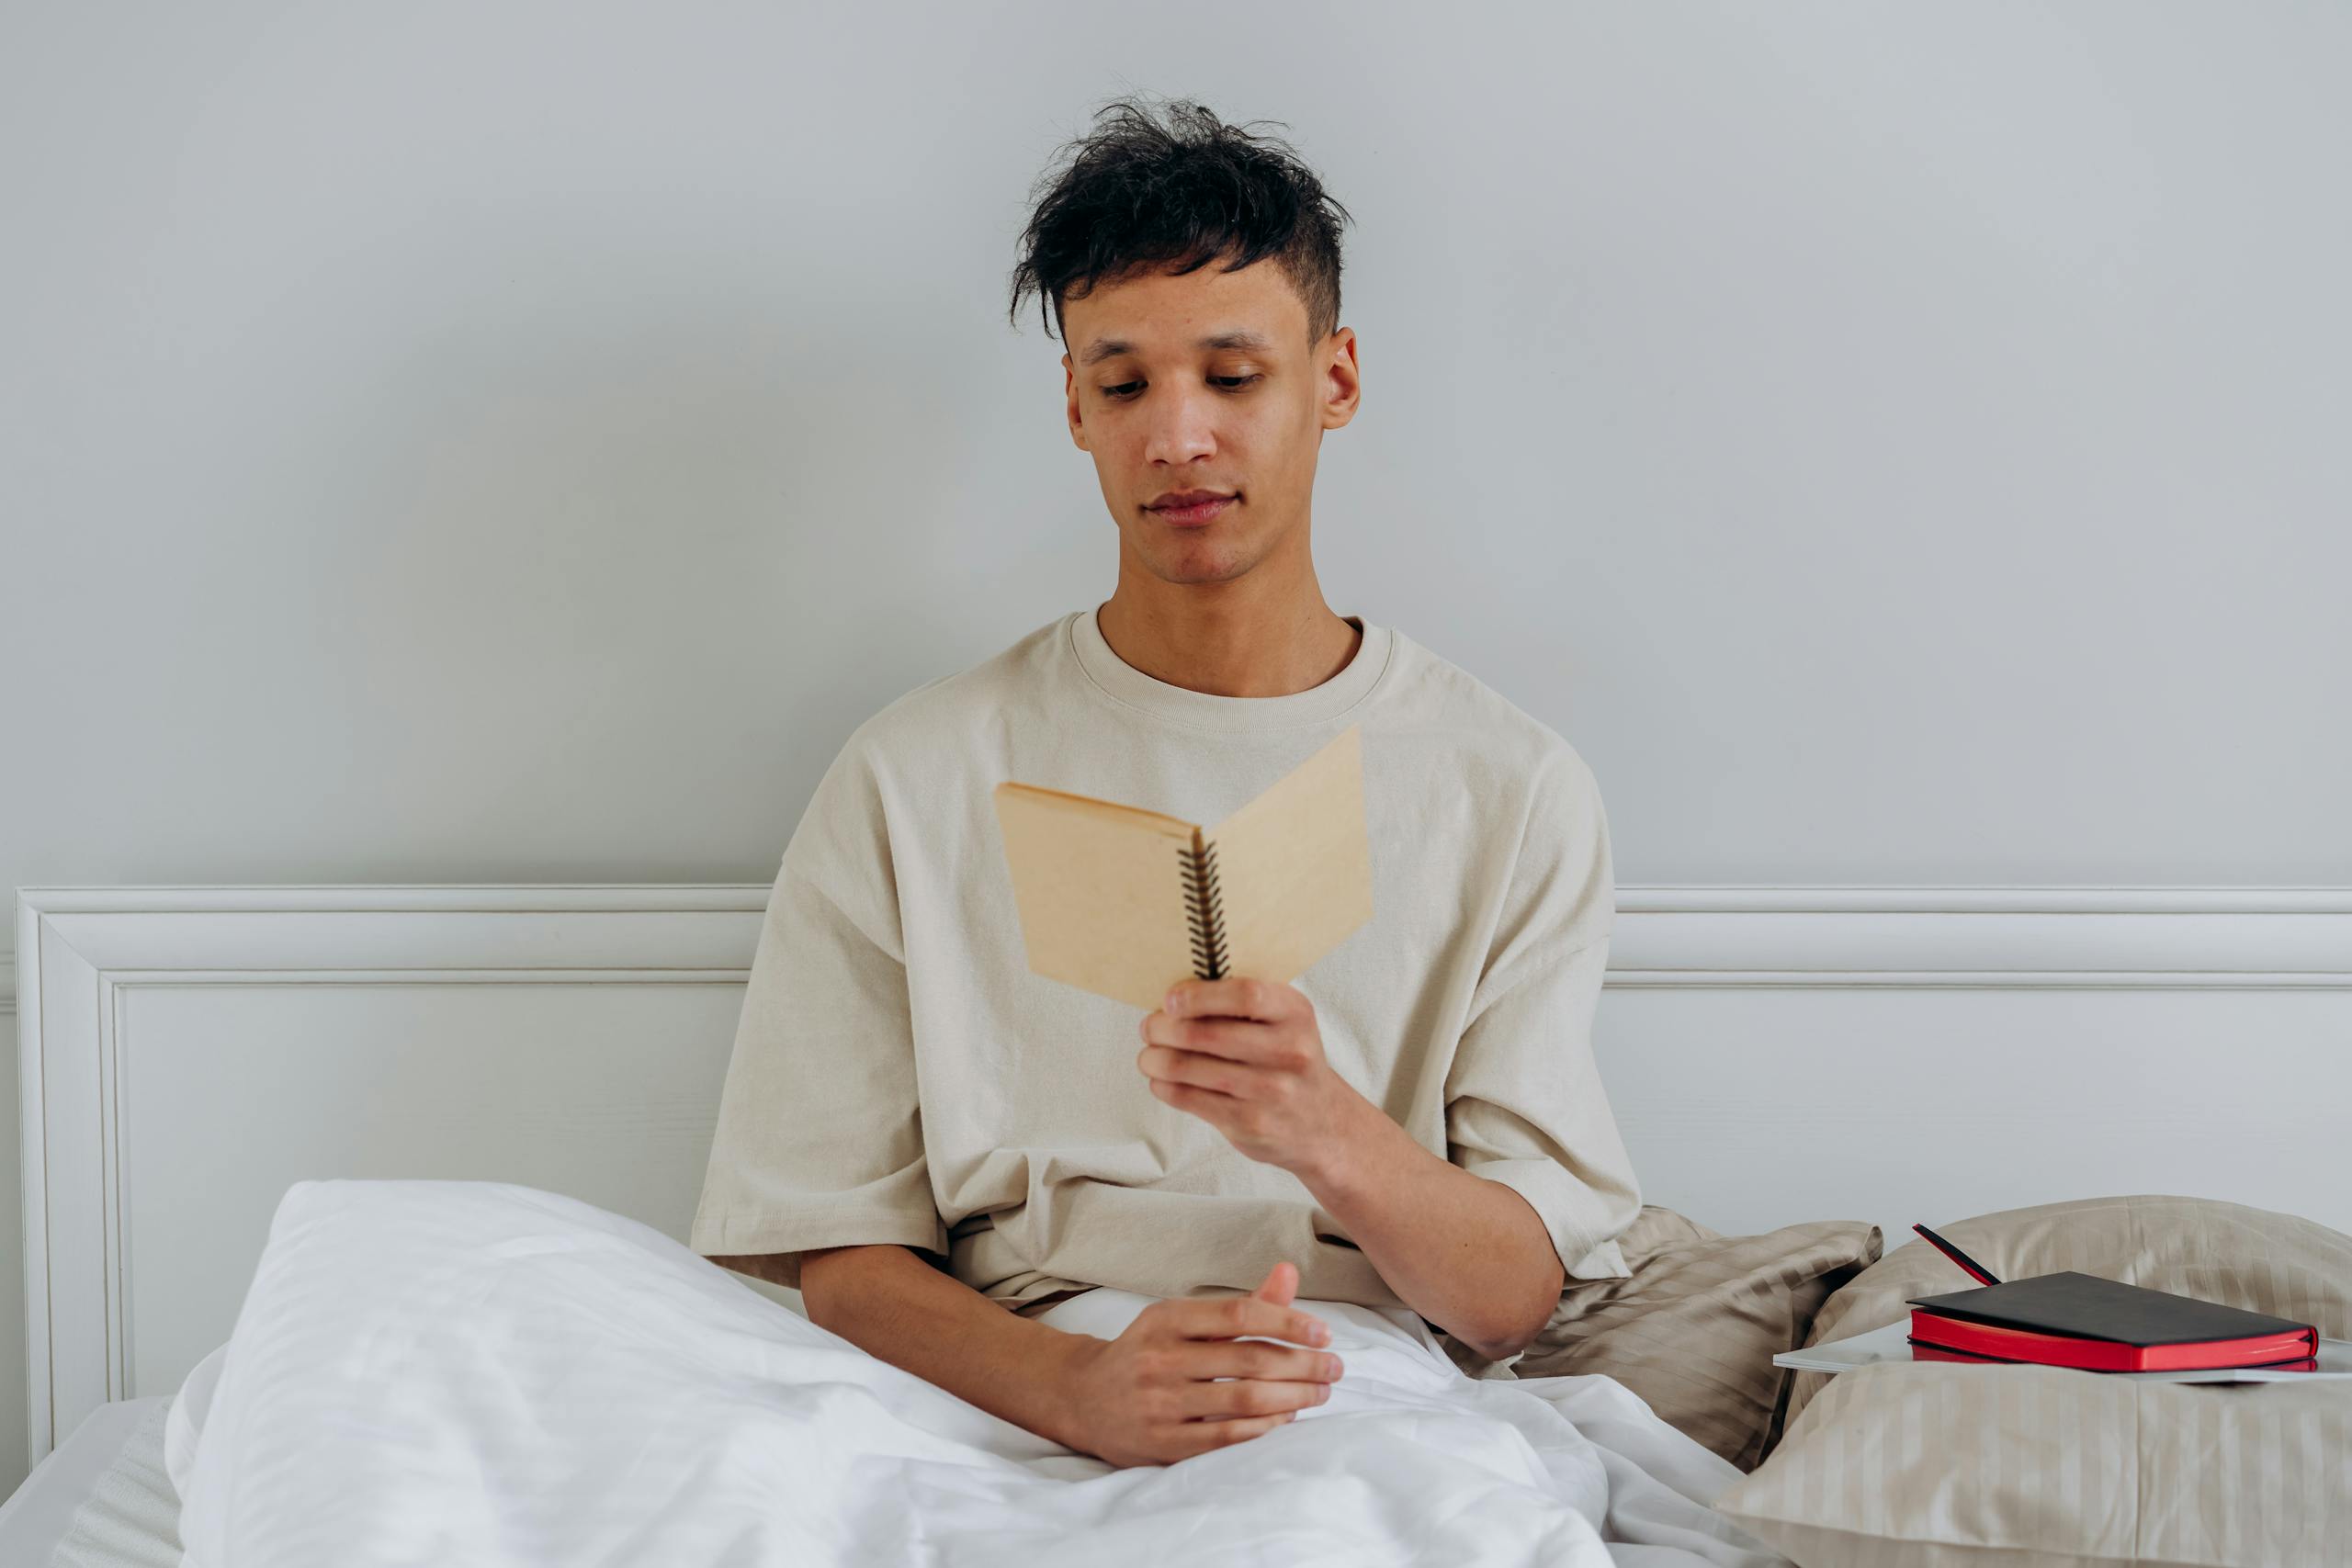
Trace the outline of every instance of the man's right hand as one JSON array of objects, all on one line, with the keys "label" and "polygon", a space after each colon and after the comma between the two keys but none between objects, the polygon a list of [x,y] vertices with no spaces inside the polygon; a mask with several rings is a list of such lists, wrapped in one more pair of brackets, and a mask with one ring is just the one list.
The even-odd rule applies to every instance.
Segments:
[{"label": "man's right hand", "polygon": [[1249,1439],[1292,1419],[1298,1408],[1324,1403],[1343,1369],[1339,1356],[1325,1351],[1241,1339],[1247,1335],[1314,1345],[1329,1344],[1329,1330],[1318,1316],[1290,1308],[1298,1284],[1295,1266],[1283,1261],[1251,1294],[1227,1298],[1170,1298],[1144,1307],[1115,1340],[1097,1338],[1077,1357],[1068,1391],[1075,1430],[1068,1444],[1119,1466],[1169,1463],[1208,1450]]}]

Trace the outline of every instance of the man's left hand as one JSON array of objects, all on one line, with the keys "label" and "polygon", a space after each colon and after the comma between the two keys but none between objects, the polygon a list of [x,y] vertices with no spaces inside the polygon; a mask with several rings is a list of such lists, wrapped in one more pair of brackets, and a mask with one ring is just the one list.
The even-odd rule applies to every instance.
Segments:
[{"label": "man's left hand", "polygon": [[1302,1173],[1328,1164],[1360,1110],[1369,1104],[1328,1063],[1312,1003],[1291,984],[1240,977],[1181,982],[1139,1027],[1146,1044],[1136,1058],[1153,1093],[1165,1103],[1206,1120],[1249,1157]]}]

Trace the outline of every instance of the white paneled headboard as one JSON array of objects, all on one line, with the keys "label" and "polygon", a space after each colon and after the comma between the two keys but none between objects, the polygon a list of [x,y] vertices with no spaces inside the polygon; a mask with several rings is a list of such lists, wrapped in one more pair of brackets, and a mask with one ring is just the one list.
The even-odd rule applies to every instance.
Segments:
[{"label": "white paneled headboard", "polygon": [[[231,1328],[278,1198],[296,1179],[462,1176],[560,1190],[684,1237],[694,1208],[766,885],[24,889],[17,929],[31,1455],[36,1461],[99,1402],[169,1391]],[[2341,1107],[2352,1100],[2352,889],[1624,888],[1598,1031],[1602,1068],[1649,1200],[1734,1234],[1825,1217],[1873,1220],[1895,1246],[1908,1224],[2100,1192],[2187,1192],[2293,1211],[2352,1230]]]}]

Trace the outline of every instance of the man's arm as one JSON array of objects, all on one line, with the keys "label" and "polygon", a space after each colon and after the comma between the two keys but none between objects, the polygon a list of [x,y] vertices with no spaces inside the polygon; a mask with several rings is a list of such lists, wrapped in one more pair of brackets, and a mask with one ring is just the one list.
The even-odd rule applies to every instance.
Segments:
[{"label": "man's arm", "polygon": [[[935,1267],[904,1245],[886,1244],[815,1248],[801,1255],[799,1285],[808,1320],[874,1355],[1038,1435],[1076,1448],[1073,1404],[1065,1391],[1079,1359],[1102,1341],[1023,1317]],[[776,1259],[768,1256],[713,1257],[713,1263],[781,1284]]]},{"label": "man's arm", "polygon": [[1290,1169],[1344,1227],[1396,1295],[1426,1318],[1493,1360],[1516,1355],[1539,1333],[1556,1305],[1566,1272],[1562,1248],[1534,1200],[1512,1188],[1522,1181],[1547,1197],[1569,1174],[1537,1161],[1504,1161],[1513,1183],[1481,1177],[1430,1152],[1329,1066],[1311,1001],[1292,985],[1237,977],[1181,982],[1143,1024],[1138,1065],[1160,1100],[1208,1120],[1245,1156]]},{"label": "man's arm", "polygon": [[1399,1299],[1491,1360],[1521,1352],[1547,1323],[1572,1269],[1623,1268],[1609,1243],[1639,1212],[1639,1190],[1595,1063],[1591,1033],[1614,921],[1613,872],[1604,808],[1589,769],[1564,747],[1537,775],[1525,829],[1498,916],[1495,934],[1446,1073],[1444,1156],[1424,1147],[1329,1066],[1311,1001],[1294,986],[1243,977],[1180,983],[1144,1024],[1138,1065],[1160,1100],[1212,1122],[1245,1156],[1290,1169],[1343,1226]]},{"label": "man's arm", "polygon": [[936,1205],[924,1140],[906,953],[877,768],[869,750],[854,735],[820,781],[779,865],[762,922],[715,1123],[703,1188],[688,1239],[689,1248],[707,1258],[763,1257],[757,1276],[797,1290],[799,1256],[817,1247],[892,1244],[945,1253],[951,1237]]},{"label": "man's arm", "polygon": [[[1615,919],[1613,860],[1604,804],[1590,769],[1565,744],[1533,773],[1528,814],[1487,958],[1447,1072],[1444,1155],[1423,1149],[1368,1103],[1357,1107],[1358,1136],[1328,1145],[1321,1178],[1303,1178],[1409,1303],[1407,1278],[1442,1292],[1432,1272],[1491,1280],[1492,1313],[1510,1325],[1486,1345],[1415,1303],[1416,1308],[1493,1360],[1518,1354],[1544,1329],[1568,1278],[1579,1266],[1610,1273],[1618,1255],[1607,1243],[1629,1224],[1640,1206],[1639,1188],[1598,1070],[1592,1036]],[[1494,1218],[1491,1228],[1447,1246],[1431,1228],[1473,1225],[1479,1209]]]},{"label": "man's arm", "polygon": [[1405,1304],[1489,1360],[1503,1360],[1523,1351],[1546,1325],[1565,1287],[1566,1270],[1542,1217],[1527,1199],[1509,1185],[1475,1175],[1423,1147],[1370,1101],[1357,1098],[1354,1130],[1334,1140],[1331,1165],[1297,1170],[1302,1179]]}]

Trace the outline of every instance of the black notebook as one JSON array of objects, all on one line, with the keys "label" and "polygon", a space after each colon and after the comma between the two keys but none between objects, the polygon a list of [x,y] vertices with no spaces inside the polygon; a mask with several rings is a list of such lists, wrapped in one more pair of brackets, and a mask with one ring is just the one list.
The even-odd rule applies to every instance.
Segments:
[{"label": "black notebook", "polygon": [[2139,1347],[2240,1339],[2264,1335],[2311,1332],[2311,1325],[2069,1270],[2010,1280],[2000,1283],[1906,1301],[1944,1316],[2038,1333],[2109,1340]]}]

